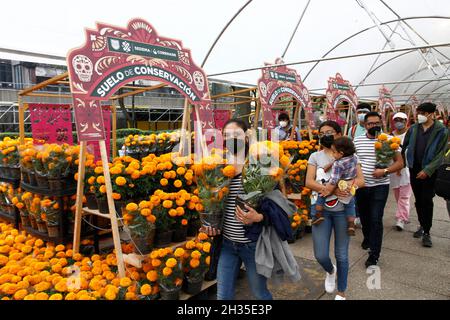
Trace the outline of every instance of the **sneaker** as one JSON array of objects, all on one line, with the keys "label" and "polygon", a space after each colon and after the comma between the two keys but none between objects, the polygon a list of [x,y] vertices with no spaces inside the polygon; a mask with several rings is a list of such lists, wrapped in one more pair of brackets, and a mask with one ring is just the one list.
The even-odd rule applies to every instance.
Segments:
[{"label": "sneaker", "polygon": [[335,297],[335,300],[346,300],[346,297],[344,297],[340,295],[337,294]]},{"label": "sneaker", "polygon": [[429,234],[424,234],[422,238],[422,243],[424,247],[430,247],[430,248],[432,247],[432,243],[431,238]]},{"label": "sneaker", "polygon": [[365,263],[366,268],[369,268],[371,266],[376,266],[378,262],[378,259],[373,256],[374,255],[369,255],[369,256]]},{"label": "sneaker", "polygon": [[364,240],[361,245],[361,246],[363,250],[368,250],[370,247],[369,242]]},{"label": "sneaker", "polygon": [[423,235],[423,229],[424,228],[420,227],[418,229],[413,235],[414,238],[421,238]]},{"label": "sneaker", "polygon": [[337,270],[335,265],[333,265],[333,273],[331,274],[330,275],[327,271],[325,282],[325,289],[327,293],[333,293],[335,289],[336,283],[336,274]]},{"label": "sneaker", "polygon": [[400,220],[397,220],[395,227],[396,227],[397,231],[403,231],[404,229],[404,222]]},{"label": "sneaker", "polygon": [[355,226],[355,227],[360,228],[362,228],[362,225],[359,217],[356,217],[354,222]]}]

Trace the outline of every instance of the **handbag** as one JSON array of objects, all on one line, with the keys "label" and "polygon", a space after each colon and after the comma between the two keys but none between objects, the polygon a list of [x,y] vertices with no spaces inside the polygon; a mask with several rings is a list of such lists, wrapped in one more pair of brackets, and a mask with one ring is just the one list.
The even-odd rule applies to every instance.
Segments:
[{"label": "handbag", "polygon": [[450,162],[448,158],[450,154],[450,149],[446,154],[443,162],[437,170],[437,175],[435,185],[435,191],[437,195],[444,198],[445,199],[450,200]]}]

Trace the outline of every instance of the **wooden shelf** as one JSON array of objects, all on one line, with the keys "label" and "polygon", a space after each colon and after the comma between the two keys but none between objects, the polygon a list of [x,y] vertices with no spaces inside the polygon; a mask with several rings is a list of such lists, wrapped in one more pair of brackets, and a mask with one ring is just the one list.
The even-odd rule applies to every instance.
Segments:
[{"label": "wooden shelf", "polygon": [[5,212],[1,211],[0,212],[0,218],[1,218],[8,221],[9,222],[15,223],[16,221],[16,217],[12,216],[9,214]]},{"label": "wooden shelf", "polygon": [[39,187],[30,185],[23,182],[20,183],[21,188],[27,191],[39,194],[48,196],[61,197],[74,195],[76,192],[76,185],[71,185],[59,191],[59,192],[48,189],[44,189]]},{"label": "wooden shelf", "polygon": [[31,227],[23,227],[27,233],[34,235],[44,240],[51,242],[61,243],[65,242],[63,237],[59,236],[60,237],[51,237],[46,233],[39,232],[39,231]]},{"label": "wooden shelf", "polygon": [[14,179],[5,177],[1,177],[0,175],[0,182],[3,182],[12,184],[14,188],[18,188],[20,184],[21,180],[19,179]]},{"label": "wooden shelf", "polygon": [[[217,282],[217,280],[213,280],[211,281],[204,281],[200,292],[197,294],[199,294],[210,287],[216,284]],[[194,296],[196,296],[195,295],[184,293],[186,292],[181,291],[180,293],[179,300],[187,300]]]},{"label": "wooden shelf", "polygon": [[90,209],[86,207],[83,208],[83,213],[86,215],[95,215],[104,218],[109,219],[110,217],[109,213],[106,214],[100,213],[98,209]]}]

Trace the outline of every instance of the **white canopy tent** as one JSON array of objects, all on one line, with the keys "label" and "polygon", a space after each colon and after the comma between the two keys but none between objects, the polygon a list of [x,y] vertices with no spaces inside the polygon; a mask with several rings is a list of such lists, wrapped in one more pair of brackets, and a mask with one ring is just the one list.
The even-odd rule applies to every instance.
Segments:
[{"label": "white canopy tent", "polygon": [[[192,50],[194,60],[200,65],[219,34],[224,30],[204,65],[204,70],[211,78],[254,85],[262,72],[258,70],[228,73],[232,71],[264,66],[264,62],[273,62],[285,52],[284,62],[288,63],[347,56],[341,59],[289,65],[298,71],[310,91],[321,94],[325,92],[328,78],[338,72],[356,88],[359,98],[377,100],[380,85],[384,83],[392,92],[397,103],[410,102],[411,96],[416,94],[418,101],[429,100],[450,105],[450,0],[414,0],[410,1],[392,0],[242,0],[210,1],[206,0],[188,1],[179,0],[153,1],[136,0],[128,4],[118,0],[102,1],[88,1],[82,0],[67,5],[63,2],[41,0],[24,4],[19,1],[2,4],[3,12],[13,13],[2,17],[0,24],[3,32],[0,38],[0,47],[63,56],[72,48],[81,45],[84,41],[83,27],[94,28],[96,20],[124,27],[131,18],[141,17],[153,24],[160,34],[183,40],[184,45]],[[396,52],[355,57],[354,55],[392,50]],[[240,9],[242,10],[224,31],[225,26]],[[432,46],[423,50],[411,49],[422,46]],[[445,45],[432,48],[436,44]],[[291,36],[292,40],[286,52]]]}]

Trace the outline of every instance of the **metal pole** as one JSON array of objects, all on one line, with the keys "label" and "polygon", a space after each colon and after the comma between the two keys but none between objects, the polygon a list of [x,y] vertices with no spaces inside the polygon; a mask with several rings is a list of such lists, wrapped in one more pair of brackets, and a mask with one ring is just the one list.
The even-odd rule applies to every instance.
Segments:
[{"label": "metal pole", "polygon": [[450,43],[439,43],[437,44],[430,45],[411,47],[398,49],[379,51],[364,53],[349,55],[328,58],[324,58],[308,60],[288,63],[274,64],[257,67],[242,69],[218,73],[208,75],[208,77],[215,76],[231,74],[253,71],[269,68],[283,66],[289,66],[294,65],[307,64],[317,62],[331,61],[335,60],[339,60],[358,57],[362,57],[381,54],[400,52],[404,51],[413,50],[417,50],[430,48],[441,47],[445,47],[450,46]]},{"label": "metal pole", "polygon": [[308,7],[310,3],[310,0],[308,0],[308,1],[305,7],[304,8],[302,13],[294,30],[286,47],[281,57],[284,58],[291,43],[294,37],[301,22]]}]

